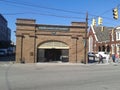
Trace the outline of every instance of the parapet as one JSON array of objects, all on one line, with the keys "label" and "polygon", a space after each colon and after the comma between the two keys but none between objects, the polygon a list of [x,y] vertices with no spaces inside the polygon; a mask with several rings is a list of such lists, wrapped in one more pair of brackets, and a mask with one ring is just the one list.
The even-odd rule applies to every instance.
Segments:
[{"label": "parapet", "polygon": [[72,24],[71,22],[72,26],[80,26],[85,27],[86,25],[86,23],[84,22],[72,22]]},{"label": "parapet", "polygon": [[35,24],[36,20],[34,19],[22,19],[18,18],[16,23],[19,24]]}]

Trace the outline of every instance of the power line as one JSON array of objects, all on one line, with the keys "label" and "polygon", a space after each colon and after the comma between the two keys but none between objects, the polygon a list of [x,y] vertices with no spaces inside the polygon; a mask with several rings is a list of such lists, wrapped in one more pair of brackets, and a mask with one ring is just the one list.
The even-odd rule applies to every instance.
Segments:
[{"label": "power line", "polygon": [[[1,1],[13,4],[22,5],[27,6],[40,8],[54,10],[63,12],[67,12],[77,14],[86,14],[82,12],[71,11],[73,10],[67,10],[55,8],[46,7],[44,6],[40,6],[32,4],[28,4],[27,2],[27,5],[24,1],[24,3],[19,2],[21,3],[18,3],[14,1],[0,0]],[[99,15],[88,14],[91,16],[95,16],[96,17],[101,16]],[[105,12],[104,11],[104,13],[105,13]],[[106,17],[105,16],[105,18],[106,18]]]},{"label": "power line", "polygon": [[26,14],[32,14],[43,15],[44,17],[44,15],[48,16],[52,16],[64,18],[72,18],[76,19],[74,18],[79,19],[84,19],[86,18],[77,17],[69,16],[65,16],[52,14],[41,13],[31,12],[25,12],[21,13],[3,13],[3,15],[13,15]]},{"label": "power line", "polygon": [[[42,7],[37,5],[33,5],[33,4],[31,5],[31,4],[26,4],[26,3],[17,3],[17,2],[11,2],[12,1],[0,0],[1,1],[16,5],[17,4],[17,5],[24,5],[24,6],[37,7],[37,8],[51,9],[51,10],[63,11],[63,12],[69,12],[69,13],[77,13],[77,14],[81,14],[80,12],[70,11],[70,10],[68,11],[68,10],[56,9],[56,8]],[[76,19],[85,19],[85,18],[81,18],[81,17],[73,17],[73,16],[68,16],[68,15],[67,16],[63,16],[64,15],[46,14],[47,13],[23,12],[23,13],[4,13],[4,15],[18,15],[18,14],[27,14],[30,13],[30,14],[39,14],[39,15],[46,15],[46,16],[55,16],[55,17],[61,17],[62,18],[63,17],[63,18],[76,18]],[[50,12],[49,12],[50,13]],[[82,14],[83,14],[83,13]]]},{"label": "power line", "polygon": [[[72,13],[77,14],[84,14],[86,13],[73,11],[71,10],[67,10],[55,8],[47,7],[33,4],[23,2],[19,2],[19,3],[14,1],[0,0],[0,1],[12,4],[16,5],[29,6],[27,7],[40,8],[50,10],[54,10],[62,12]],[[74,18],[79,19],[81,18],[79,17],[66,16],[60,15],[51,14],[49,13],[51,12],[47,12],[50,14],[42,13],[39,13],[39,16],[40,15],[53,16],[58,17],[60,17],[63,18],[61,17],[66,18]],[[90,15],[88,16],[93,16],[97,18],[97,17],[102,16],[100,17],[110,20],[114,20],[111,18],[107,17],[103,17],[102,15],[110,11],[112,9],[108,9],[110,10],[107,10],[99,15],[88,14]],[[16,14],[22,14],[20,13],[12,13],[10,14],[11,13],[5,15],[16,15],[14,14],[18,15]],[[38,14],[38,13],[30,13],[33,14]],[[80,19],[85,19],[86,18],[82,18]],[[21,13],[23,14],[25,14],[25,13]],[[89,19],[90,21],[90,18]],[[92,20],[92,19],[91,18],[91,20]]]},{"label": "power line", "polygon": [[[32,7],[36,8],[34,7],[46,9],[59,11],[64,12],[72,13],[77,14],[85,14],[87,13],[73,11],[71,10],[66,10],[62,9],[54,8],[43,6],[31,4],[29,3],[30,4],[26,3],[28,4],[24,3],[26,2],[22,3],[20,2],[18,3],[14,1],[0,0],[0,1],[9,3],[14,4],[28,6]],[[91,16],[95,16],[96,17],[101,16],[101,15],[97,15],[89,14]],[[103,15],[105,13],[111,10],[108,10],[104,12],[101,14]]]},{"label": "power line", "polygon": [[[11,1],[4,0],[0,0],[0,1],[5,2],[16,5],[18,5],[27,6],[33,7],[37,8],[35,7],[40,8],[54,10],[63,12],[61,11],[65,12],[74,13],[80,14],[84,14],[82,13],[73,11],[60,9],[52,8],[47,7],[43,7],[36,5],[23,3],[19,3]],[[80,19],[84,19],[86,18],[76,17],[70,16],[66,15],[68,16],[59,15],[51,14],[49,13],[51,12],[48,12],[49,14],[43,13],[36,13],[30,12],[29,13],[33,14],[37,14],[49,16],[61,17],[66,18],[73,18]],[[23,14],[27,14],[25,13],[8,13],[3,15],[12,15]],[[27,13],[28,13],[28,12],[27,12]]]},{"label": "power line", "polygon": [[0,1],[8,3],[20,5],[34,7],[35,8],[39,8],[53,10],[58,11],[71,13],[78,14],[85,14],[87,13],[73,11],[71,10],[67,10],[55,8],[47,7],[38,5],[30,4],[31,3],[27,4],[29,3],[25,4],[27,3],[22,3],[20,2],[18,3],[14,1],[1,0]]}]

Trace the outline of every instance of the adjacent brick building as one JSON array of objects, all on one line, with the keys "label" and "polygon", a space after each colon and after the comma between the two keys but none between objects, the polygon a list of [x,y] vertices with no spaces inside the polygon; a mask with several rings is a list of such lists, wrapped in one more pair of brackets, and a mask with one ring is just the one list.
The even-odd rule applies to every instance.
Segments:
[{"label": "adjacent brick building", "polygon": [[120,56],[120,27],[119,26],[114,28],[113,28],[110,33],[110,37],[111,49],[111,54],[117,54],[115,53],[119,54],[119,58]]},{"label": "adjacent brick building", "polygon": [[89,37],[88,35],[89,39],[89,45],[88,43],[89,48],[89,52],[96,52],[96,53],[100,51],[104,51],[105,52],[110,53],[111,49],[111,31],[113,28],[112,27],[98,26],[92,26],[91,24],[89,32]]},{"label": "adjacent brick building", "polygon": [[19,62],[31,63],[42,62],[59,61],[67,61],[73,63],[75,63],[84,62],[85,58],[84,56],[85,56],[85,36],[86,26],[85,22],[74,22],[70,23],[73,25],[69,26],[59,25],[54,25],[36,24],[34,19],[17,19],[16,24],[16,62],[21,63]]},{"label": "adjacent brick building", "polygon": [[94,52],[96,53],[100,51],[103,51],[110,54],[110,55],[117,54],[118,54],[120,58],[120,26],[116,27],[111,27],[99,26],[95,26],[91,25],[89,29],[89,32],[88,37],[89,37],[88,41],[89,41],[88,45],[89,49],[87,50],[90,52]]}]

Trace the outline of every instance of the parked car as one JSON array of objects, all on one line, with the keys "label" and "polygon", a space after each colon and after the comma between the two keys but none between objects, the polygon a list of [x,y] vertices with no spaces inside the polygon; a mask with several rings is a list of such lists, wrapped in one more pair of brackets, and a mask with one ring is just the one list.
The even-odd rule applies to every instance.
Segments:
[{"label": "parked car", "polygon": [[13,54],[12,50],[8,50],[7,53],[7,55],[12,55]]},{"label": "parked car", "polygon": [[98,52],[96,55],[95,53],[96,58],[97,56],[98,58],[100,53],[104,59],[108,59],[110,56],[110,55],[102,51]]},{"label": "parked car", "polygon": [[60,60],[63,62],[68,62],[69,57],[65,55],[65,57],[63,54],[61,57],[60,55]]},{"label": "parked car", "polygon": [[95,57],[95,53],[92,52],[88,52],[88,57]]},{"label": "parked car", "polygon": [[0,56],[5,56],[5,52],[1,50],[0,51]]},{"label": "parked car", "polygon": [[6,55],[7,55],[7,49],[0,49],[1,55],[1,56]]}]

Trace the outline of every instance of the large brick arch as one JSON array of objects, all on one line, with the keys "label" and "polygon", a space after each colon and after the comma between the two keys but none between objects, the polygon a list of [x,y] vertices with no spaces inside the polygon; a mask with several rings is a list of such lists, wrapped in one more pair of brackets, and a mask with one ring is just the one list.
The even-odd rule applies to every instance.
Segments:
[{"label": "large brick arch", "polygon": [[[68,48],[69,49],[69,45],[66,42],[60,41],[59,40],[47,40],[39,43],[39,44],[37,45],[37,48],[44,48],[44,46],[46,46],[47,44],[49,44],[49,49],[51,47],[51,44],[53,44],[53,48],[58,48],[55,44],[59,44],[60,47],[62,48],[63,47],[63,48]],[[55,46],[54,46],[55,45]],[[55,46],[56,46],[56,47]]]},{"label": "large brick arch", "polygon": [[69,45],[68,45],[65,43],[61,41],[57,40],[46,40],[48,41],[44,41],[39,44],[38,43],[37,50],[37,62],[44,62],[57,61],[68,62],[69,60]]}]

